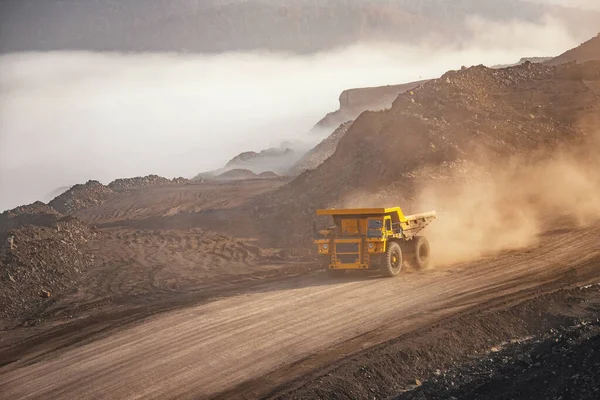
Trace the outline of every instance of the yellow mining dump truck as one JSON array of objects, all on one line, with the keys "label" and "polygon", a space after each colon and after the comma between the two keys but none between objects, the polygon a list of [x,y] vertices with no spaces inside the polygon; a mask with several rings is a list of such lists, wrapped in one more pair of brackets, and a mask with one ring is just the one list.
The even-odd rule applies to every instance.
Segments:
[{"label": "yellow mining dump truck", "polygon": [[430,258],[430,248],[426,237],[416,235],[437,217],[435,211],[419,214],[405,216],[400,207],[388,208],[332,209],[317,210],[317,216],[332,216],[334,225],[325,230],[317,230],[316,223],[313,227],[315,236],[315,243],[318,247],[318,252],[330,275],[342,274],[347,270],[379,270],[387,276],[397,276],[401,271],[404,262],[418,268],[424,268],[428,265]]}]

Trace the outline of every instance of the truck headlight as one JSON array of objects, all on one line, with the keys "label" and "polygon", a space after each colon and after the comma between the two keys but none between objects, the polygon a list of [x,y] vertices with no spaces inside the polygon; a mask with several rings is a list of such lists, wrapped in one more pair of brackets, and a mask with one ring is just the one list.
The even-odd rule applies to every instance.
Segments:
[{"label": "truck headlight", "polygon": [[373,249],[374,248],[374,244],[373,243],[369,243],[368,246],[369,249]]},{"label": "truck headlight", "polygon": [[328,244],[323,244],[322,247],[323,249],[327,250],[328,248]]}]

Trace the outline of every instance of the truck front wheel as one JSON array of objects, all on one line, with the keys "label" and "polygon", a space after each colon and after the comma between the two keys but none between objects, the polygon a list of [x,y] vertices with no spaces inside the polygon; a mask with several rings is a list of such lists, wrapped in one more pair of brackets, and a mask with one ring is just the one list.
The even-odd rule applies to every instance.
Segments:
[{"label": "truck front wheel", "polygon": [[388,247],[385,256],[383,265],[381,269],[382,273],[389,277],[393,277],[398,275],[401,271],[403,261],[401,248],[399,244],[395,242],[390,242],[392,243],[388,243]]}]

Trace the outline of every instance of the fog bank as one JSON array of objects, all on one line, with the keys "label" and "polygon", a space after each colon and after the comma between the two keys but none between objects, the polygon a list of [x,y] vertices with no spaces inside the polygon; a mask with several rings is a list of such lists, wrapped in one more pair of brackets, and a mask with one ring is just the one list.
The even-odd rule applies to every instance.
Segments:
[{"label": "fog bank", "polygon": [[538,24],[516,23],[501,25],[470,17],[466,22],[468,27],[479,34],[473,43],[459,43],[451,48],[416,47],[379,43],[365,43],[336,51],[308,56],[265,53],[231,53],[212,56],[168,54],[120,54],[73,52],[29,53],[11,54],[0,57],[0,210],[39,200],[50,200],[45,197],[59,187],[94,179],[107,183],[115,178],[152,174],[190,177],[201,171],[219,168],[239,152],[277,146],[284,140],[317,143],[322,137],[307,138],[306,132],[328,112],[337,109],[339,93],[347,88],[395,84],[439,76],[448,70],[476,64],[494,65],[514,62],[525,56],[556,55],[578,44],[563,27],[548,18]]}]

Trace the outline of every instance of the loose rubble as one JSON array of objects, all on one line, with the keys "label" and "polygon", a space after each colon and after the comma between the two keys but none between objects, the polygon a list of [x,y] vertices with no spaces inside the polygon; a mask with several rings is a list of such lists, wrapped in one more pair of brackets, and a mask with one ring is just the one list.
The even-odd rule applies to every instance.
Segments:
[{"label": "loose rubble", "polygon": [[249,170],[245,169],[232,169],[217,176],[215,179],[220,180],[235,180],[252,179],[257,177],[257,174]]},{"label": "loose rubble", "polygon": [[54,226],[57,220],[63,217],[62,215],[52,207],[43,203],[38,201],[29,205],[22,206],[3,212],[0,216],[0,239],[2,239],[8,230],[24,225],[50,226]]},{"label": "loose rubble", "polygon": [[75,288],[79,279],[94,263],[94,257],[87,252],[86,248],[89,242],[99,235],[96,230],[73,217],[67,216],[57,220],[53,226],[38,226],[26,225],[10,230],[6,236],[14,238],[13,248],[4,244],[0,252],[0,320],[3,326],[26,318],[37,310],[48,299]]},{"label": "loose rubble", "polygon": [[169,179],[156,175],[147,175],[149,176],[140,177],[117,179],[107,185],[109,188],[116,192],[121,192],[123,191],[137,189],[145,187],[158,185],[179,184],[184,184],[188,182],[188,180],[182,177],[177,178]]},{"label": "loose rubble", "polygon": [[54,199],[48,203],[52,207],[63,214],[71,214],[79,210],[100,204],[116,193],[111,188],[106,186],[95,180],[91,180],[83,184],[77,184],[73,186],[67,191]]},{"label": "loose rubble", "polygon": [[63,214],[72,214],[83,209],[103,204],[107,200],[116,194],[129,190],[133,190],[145,187],[174,184],[184,184],[190,182],[186,179],[181,177],[172,179],[168,179],[157,175],[149,175],[144,177],[124,178],[115,180],[108,185],[104,185],[97,180],[91,180],[84,184],[78,184],[71,187],[70,189],[58,196],[48,203],[49,205]]}]

